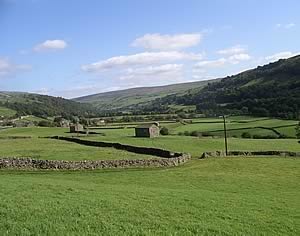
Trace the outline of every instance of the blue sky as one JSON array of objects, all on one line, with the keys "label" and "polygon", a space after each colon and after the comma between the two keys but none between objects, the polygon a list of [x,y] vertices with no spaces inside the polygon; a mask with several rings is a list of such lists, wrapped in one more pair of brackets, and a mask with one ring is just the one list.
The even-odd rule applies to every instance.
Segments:
[{"label": "blue sky", "polygon": [[295,55],[300,52],[299,40],[300,36],[300,0],[273,1],[267,0],[109,0],[0,0],[0,91],[21,91],[34,92],[70,98],[100,92],[135,87],[160,85],[210,79],[230,75],[283,58]]}]

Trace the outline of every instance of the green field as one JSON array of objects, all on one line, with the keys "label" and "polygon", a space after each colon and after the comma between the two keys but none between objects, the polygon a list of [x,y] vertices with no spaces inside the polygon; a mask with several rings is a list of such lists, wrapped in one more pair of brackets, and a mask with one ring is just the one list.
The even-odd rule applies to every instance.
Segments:
[{"label": "green field", "polygon": [[[170,135],[152,139],[134,137],[134,128],[126,128],[127,124],[121,129],[95,129],[103,135],[79,135],[83,139],[95,140],[150,147],[156,147],[174,151],[191,153],[194,158],[183,166],[172,168],[125,169],[111,170],[83,171],[24,171],[0,170],[0,235],[211,235],[300,235],[300,199],[300,159],[275,157],[221,158],[195,159],[207,151],[224,150],[224,139],[220,137],[210,138]],[[0,130],[0,157],[30,157],[38,159],[63,160],[138,159],[153,157],[109,148],[90,147],[59,140],[38,138],[48,136],[72,136],[67,128],[53,128],[29,127],[27,128],[11,128]],[[300,146],[295,139],[252,139],[228,138],[229,150],[256,151],[265,150],[300,151]],[[218,119],[197,119],[195,124],[171,123],[166,124],[172,133],[187,129],[217,129],[223,126]],[[289,125],[296,122],[270,119],[257,119],[246,117],[236,117],[235,121],[229,120],[228,127],[243,127],[247,125],[257,124],[275,127],[285,122]],[[281,132],[292,132],[291,127],[281,127]],[[16,136],[30,136],[30,139],[12,139]],[[256,132],[269,131],[257,129]]]},{"label": "green field", "polygon": [[42,137],[46,136],[61,135],[63,136],[70,135],[69,130],[68,128],[59,128],[53,127],[49,128],[41,127],[27,127],[23,128],[13,128],[7,129],[0,131],[0,137],[13,136],[26,136],[37,137],[42,136]]},{"label": "green field", "polygon": [[1,107],[0,105],[0,118],[1,116],[6,117],[11,117],[15,115],[16,113],[17,112],[13,110],[5,107]]},{"label": "green field", "polygon": [[[224,150],[224,138],[202,138],[187,136],[168,135],[153,139],[143,138],[138,138],[134,137],[134,129],[130,128],[126,128],[122,129],[108,129],[94,130],[102,133],[105,135],[92,135],[87,137],[83,134],[80,138],[99,141],[116,142],[124,144],[128,144],[138,146],[155,147],[173,151],[191,153],[193,157],[200,157],[203,152],[209,151]],[[251,139],[229,138],[228,143],[229,150],[254,151],[272,150],[285,151],[293,151],[300,152],[300,145],[298,144],[296,139]],[[73,135],[69,133],[67,128],[53,128],[31,127],[29,128],[13,128],[0,131],[0,137],[17,136],[30,136],[34,137],[43,136],[51,136],[55,135],[68,136]],[[0,146],[2,141],[0,138]],[[90,146],[85,148],[90,149]],[[34,140],[38,140],[36,137]],[[14,142],[12,139],[10,142]]]},{"label": "green field", "polygon": [[149,155],[144,155],[132,153],[125,151],[112,148],[108,148],[90,147],[60,140],[46,139],[33,138],[31,139],[0,139],[0,157],[30,157],[35,159],[58,160],[71,160],[75,161],[82,160],[104,160],[127,159],[138,159],[157,158]]},{"label": "green field", "polygon": [[[241,137],[242,133],[247,132],[253,135],[268,135],[279,136],[276,132],[263,128],[271,128],[283,135],[293,138],[296,137],[295,128],[299,121],[291,120],[284,120],[268,118],[262,118],[240,117],[228,117],[226,124],[229,136],[234,136]],[[177,134],[181,132],[190,131],[208,132],[214,135],[219,136],[223,136],[223,122],[222,118],[218,119],[196,119],[191,121],[194,123],[188,124],[175,126],[174,124],[170,124],[165,126],[170,128],[172,134]]]},{"label": "green field", "polygon": [[300,235],[300,216],[299,183],[300,163],[299,159],[287,158],[243,158],[213,159],[194,160],[183,166],[169,169],[140,169],[62,172],[50,171],[0,171],[0,212],[1,216],[0,227],[0,235],[180,235]]}]

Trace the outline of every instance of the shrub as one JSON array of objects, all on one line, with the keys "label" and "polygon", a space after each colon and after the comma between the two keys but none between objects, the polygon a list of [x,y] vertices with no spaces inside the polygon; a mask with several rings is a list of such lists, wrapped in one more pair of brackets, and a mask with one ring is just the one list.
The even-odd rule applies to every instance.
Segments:
[{"label": "shrub", "polygon": [[251,138],[252,137],[250,133],[248,132],[243,132],[241,136],[243,138]]},{"label": "shrub", "polygon": [[259,135],[257,134],[252,136],[254,137],[252,138],[257,139],[275,139],[278,137],[274,135]]},{"label": "shrub", "polygon": [[160,134],[163,135],[168,135],[169,133],[169,132],[168,128],[164,127],[162,127],[160,131]]},{"label": "shrub", "polygon": [[45,127],[53,127],[54,126],[52,122],[47,120],[43,120],[38,122],[38,126]]},{"label": "shrub", "polygon": [[207,137],[214,136],[214,135],[208,132],[202,132],[202,136],[205,137]]},{"label": "shrub", "polygon": [[192,136],[198,137],[202,136],[201,132],[197,131],[193,131],[189,134]]}]

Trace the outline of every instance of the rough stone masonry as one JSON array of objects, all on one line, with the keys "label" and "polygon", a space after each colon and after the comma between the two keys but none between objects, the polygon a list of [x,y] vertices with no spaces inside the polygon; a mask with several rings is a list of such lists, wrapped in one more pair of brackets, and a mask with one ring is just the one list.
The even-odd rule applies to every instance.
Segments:
[{"label": "rough stone masonry", "polygon": [[183,154],[177,157],[171,158],[164,158],[132,160],[92,160],[74,161],[52,160],[41,160],[29,158],[19,158],[15,157],[9,158],[0,158],[0,169],[27,169],[66,170],[90,170],[108,168],[123,168],[138,167],[142,168],[149,167],[173,167],[177,166],[186,162],[191,158],[190,154]]}]

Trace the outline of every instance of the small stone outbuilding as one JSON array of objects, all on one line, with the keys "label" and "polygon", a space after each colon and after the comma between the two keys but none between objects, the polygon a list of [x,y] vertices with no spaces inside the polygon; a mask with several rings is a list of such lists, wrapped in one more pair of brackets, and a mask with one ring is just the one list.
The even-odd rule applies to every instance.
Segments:
[{"label": "small stone outbuilding", "polygon": [[74,124],[70,125],[70,133],[72,133],[83,132],[84,130],[84,129],[83,125],[82,125],[78,123],[76,124]]},{"label": "small stone outbuilding", "polygon": [[153,123],[149,124],[144,124],[136,127],[135,130],[135,136],[138,137],[150,137],[148,138],[158,137],[160,132],[159,124],[157,123]]}]

